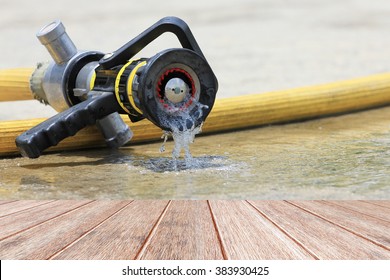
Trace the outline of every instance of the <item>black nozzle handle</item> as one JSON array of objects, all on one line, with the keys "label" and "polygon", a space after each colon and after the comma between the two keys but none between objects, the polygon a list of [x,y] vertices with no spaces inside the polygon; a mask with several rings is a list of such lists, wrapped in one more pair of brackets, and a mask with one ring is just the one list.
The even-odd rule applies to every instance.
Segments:
[{"label": "black nozzle handle", "polygon": [[75,135],[78,131],[85,127],[96,123],[96,121],[110,114],[119,110],[115,96],[111,93],[104,93],[102,95],[86,100],[50,118],[18,136],[15,141],[18,148],[23,156],[31,158],[38,158],[44,150],[52,146],[54,146],[67,137]]},{"label": "black nozzle handle", "polygon": [[161,35],[166,32],[170,32],[176,35],[180,42],[183,48],[186,48],[196,52],[199,55],[206,60],[188,25],[182,20],[176,17],[165,17],[160,20],[123,46],[109,56],[102,58],[98,63],[105,69],[109,69],[130,59],[150,43]]}]

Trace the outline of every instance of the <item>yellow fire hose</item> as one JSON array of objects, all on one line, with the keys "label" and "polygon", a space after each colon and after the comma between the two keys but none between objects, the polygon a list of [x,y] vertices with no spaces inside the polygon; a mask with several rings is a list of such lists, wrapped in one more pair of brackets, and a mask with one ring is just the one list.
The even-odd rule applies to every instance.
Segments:
[{"label": "yellow fire hose", "polygon": [[34,70],[33,68],[20,68],[16,69],[0,70],[0,101],[9,101],[28,100],[32,100],[32,94],[30,90],[29,84],[30,78]]},{"label": "yellow fire hose", "polygon": [[[382,106],[390,104],[390,72],[367,77],[321,85],[304,87],[295,89],[240,96],[222,99],[217,99],[212,111],[203,127],[203,133],[212,133],[235,130],[263,125],[308,119],[323,116],[345,113]],[[29,80],[33,69],[28,68],[24,69],[0,70],[0,101],[12,101],[33,99],[29,87]],[[0,122],[0,156],[10,155],[18,153],[15,143],[15,139],[18,135],[43,121],[43,119],[31,119],[29,120],[7,121]],[[76,136],[66,139],[57,146],[50,149],[55,151],[104,146],[104,142],[98,130],[94,127],[90,127],[79,132]],[[138,143],[156,140],[162,136],[162,130],[146,120],[131,124],[127,117],[123,117],[126,123],[130,126],[134,133],[134,137],[130,143]]]}]

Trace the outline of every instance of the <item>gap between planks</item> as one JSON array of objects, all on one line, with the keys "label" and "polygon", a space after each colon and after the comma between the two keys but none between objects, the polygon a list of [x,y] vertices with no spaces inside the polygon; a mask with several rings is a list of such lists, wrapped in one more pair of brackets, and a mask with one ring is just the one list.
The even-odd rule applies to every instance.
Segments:
[{"label": "gap between planks", "polygon": [[295,243],[304,250],[316,260],[319,260],[319,257],[313,252],[304,246],[300,241],[295,238],[284,229],[281,227],[270,217],[263,212],[253,204],[249,201],[246,202],[252,207],[261,215],[266,219],[269,221]]},{"label": "gap between planks", "polygon": [[[350,203],[346,205],[345,203],[341,203],[336,201],[328,201],[324,200],[322,202],[332,206],[337,206],[360,214],[365,216],[379,220],[379,221],[390,222],[390,208],[383,207],[389,212],[389,213],[384,213],[383,216],[381,211],[381,213],[375,212],[376,215],[369,213],[365,213],[362,209],[361,207],[352,207]],[[381,207],[381,206],[376,204],[366,203],[370,206]],[[365,202],[363,201],[356,201],[359,202]],[[379,217],[378,215],[382,216],[384,217]],[[364,209],[367,211],[367,208]]]},{"label": "gap between planks", "polygon": [[377,200],[375,201],[361,201],[364,203],[368,203],[378,206],[383,207],[389,209],[390,209],[390,202],[389,200],[383,201]]},{"label": "gap between planks", "polygon": [[156,222],[153,226],[151,230],[147,236],[144,242],[141,246],[135,257],[136,260],[138,260],[141,258],[145,251],[147,247],[150,243],[150,241],[154,235],[163,218],[168,210],[172,202],[170,199],[165,207]]},{"label": "gap between planks", "polygon": [[[16,204],[20,204],[18,205],[17,205],[16,209],[12,209],[4,214],[0,216],[0,218],[1,218],[12,215],[38,207],[42,205],[48,204],[54,202],[54,200],[44,201],[33,201],[29,200],[23,201],[25,200],[21,201],[14,201],[11,203]],[[0,204],[0,209],[8,206],[15,207],[15,205],[9,205],[9,203],[2,203],[4,204]]]},{"label": "gap between planks", "polygon": [[207,200],[208,209],[209,209],[213,225],[216,232],[218,241],[220,246],[222,255],[224,260],[226,260],[230,259],[229,255],[226,249],[223,238],[222,238],[220,230],[218,227],[217,221],[213,211],[209,200]]}]

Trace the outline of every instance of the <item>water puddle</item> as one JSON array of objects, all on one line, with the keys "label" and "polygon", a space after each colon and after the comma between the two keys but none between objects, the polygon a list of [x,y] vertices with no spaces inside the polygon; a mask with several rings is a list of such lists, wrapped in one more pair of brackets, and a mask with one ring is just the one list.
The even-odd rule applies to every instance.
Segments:
[{"label": "water puddle", "polygon": [[233,170],[240,163],[231,161],[228,156],[216,155],[205,155],[193,157],[189,160],[186,158],[160,157],[156,156],[149,156],[138,154],[138,153],[130,155],[118,152],[116,153],[105,156],[100,162],[100,164],[113,165],[127,165],[128,170],[141,172],[142,173],[148,173],[151,171],[157,173],[166,173],[203,170],[210,169],[217,171],[224,171],[228,172]]},{"label": "water puddle", "polygon": [[227,166],[227,158],[220,156],[204,156],[200,157],[191,157],[191,160],[186,159],[179,159],[163,157],[145,159],[141,161],[132,163],[138,164],[151,171],[159,173],[172,172],[188,171],[195,170],[199,170],[211,168],[221,168]]}]

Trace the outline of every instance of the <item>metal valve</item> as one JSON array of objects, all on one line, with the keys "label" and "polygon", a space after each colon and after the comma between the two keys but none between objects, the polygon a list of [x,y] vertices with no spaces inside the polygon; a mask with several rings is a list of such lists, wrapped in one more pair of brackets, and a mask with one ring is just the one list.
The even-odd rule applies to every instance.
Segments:
[{"label": "metal valve", "polygon": [[[132,133],[119,114],[127,114],[132,122],[146,118],[165,131],[184,130],[201,126],[213,107],[218,86],[217,80],[186,23],[177,17],[165,17],[113,53],[106,54],[95,51],[78,51],[66,32],[61,22],[57,21],[45,26],[38,32],[37,37],[50,53],[54,61],[47,64],[39,64],[31,79],[31,89],[36,98],[56,109],[60,113],[16,137],[16,144],[22,155],[32,158],[39,157],[44,150],[59,143],[63,139],[73,135],[86,126],[96,124],[101,131],[109,147],[119,147],[127,143],[132,138]],[[183,47],[164,50],[149,58],[133,59],[134,55],[166,31],[175,34]]]}]

